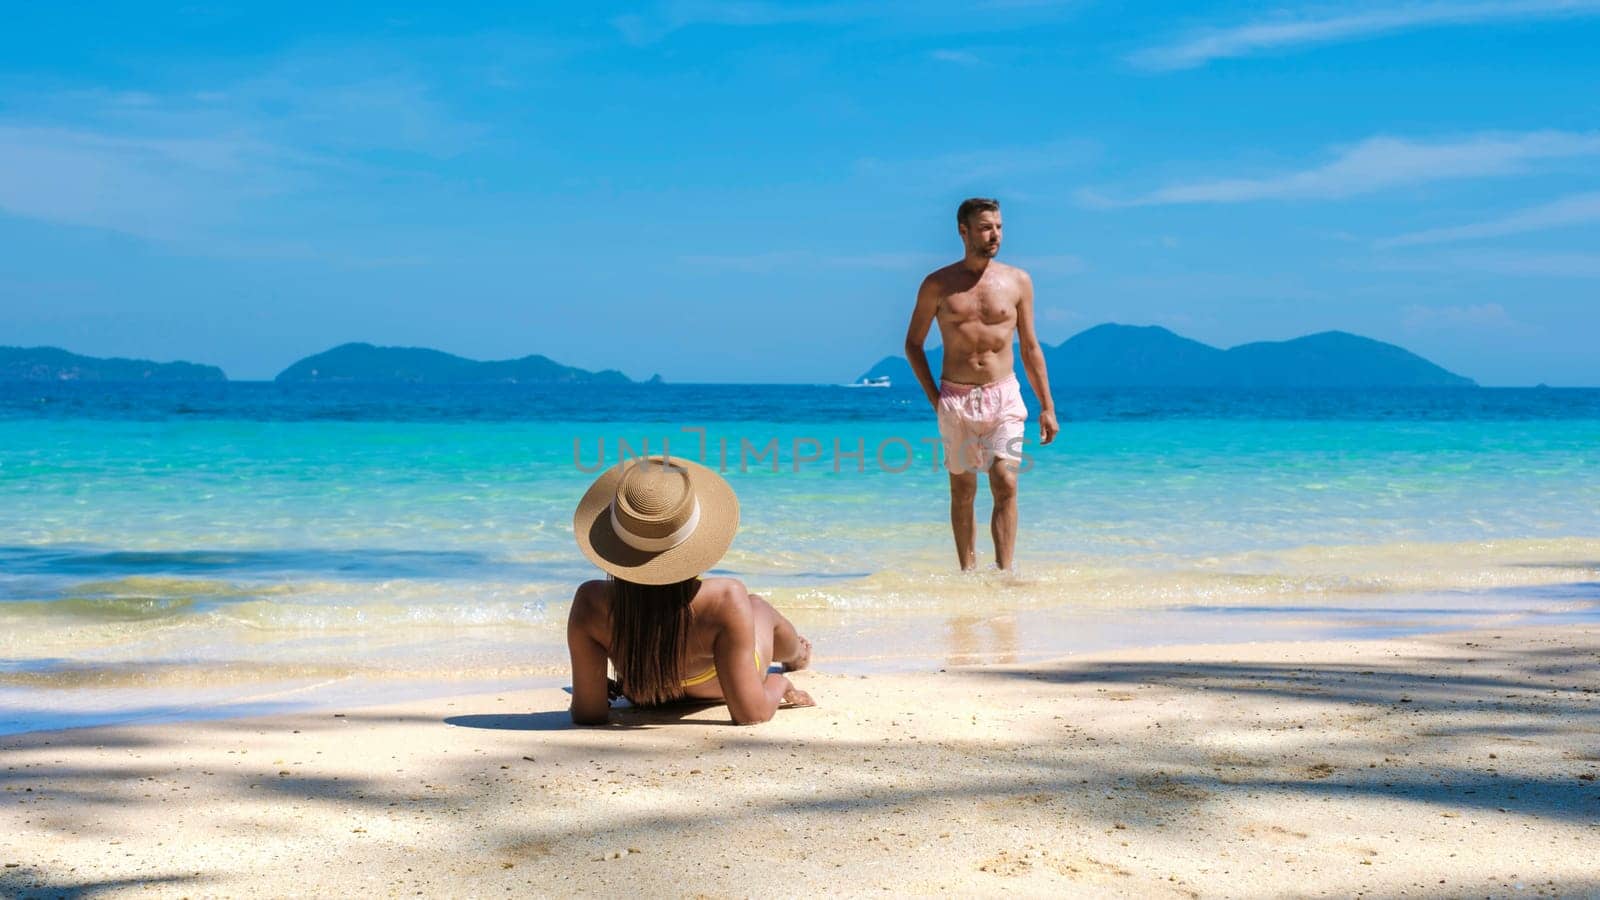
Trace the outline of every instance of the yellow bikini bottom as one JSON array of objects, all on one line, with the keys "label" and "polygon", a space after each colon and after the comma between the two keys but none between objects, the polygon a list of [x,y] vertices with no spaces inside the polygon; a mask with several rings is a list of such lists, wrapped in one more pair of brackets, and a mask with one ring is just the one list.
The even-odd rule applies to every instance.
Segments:
[{"label": "yellow bikini bottom", "polygon": [[[696,675],[681,681],[681,686],[686,688],[703,684],[717,678],[717,671],[714,663],[706,670]],[[761,662],[758,649],[753,651],[755,664],[759,672],[761,668]]]}]

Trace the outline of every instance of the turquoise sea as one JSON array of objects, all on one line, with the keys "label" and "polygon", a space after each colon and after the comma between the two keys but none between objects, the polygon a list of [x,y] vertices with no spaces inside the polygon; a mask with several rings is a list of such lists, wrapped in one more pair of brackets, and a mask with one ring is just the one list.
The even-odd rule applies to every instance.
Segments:
[{"label": "turquoise sea", "polygon": [[[816,640],[820,667],[861,671],[1017,660],[1124,645],[1399,633],[1443,627],[1590,618],[1600,606],[1600,389],[1481,389],[1354,392],[1061,391],[1057,399],[1064,433],[1050,448],[1029,447],[1016,573],[956,574],[931,412],[917,390],[765,385],[338,387],[237,383],[213,385],[0,384],[0,733],[116,721],[202,717],[495,685],[563,682],[565,610],[575,584],[595,575],[572,543],[570,512],[598,465],[646,445],[722,466],[742,501],[742,529],[720,569],[766,594]],[[979,560],[990,560],[987,492],[979,490]]]}]

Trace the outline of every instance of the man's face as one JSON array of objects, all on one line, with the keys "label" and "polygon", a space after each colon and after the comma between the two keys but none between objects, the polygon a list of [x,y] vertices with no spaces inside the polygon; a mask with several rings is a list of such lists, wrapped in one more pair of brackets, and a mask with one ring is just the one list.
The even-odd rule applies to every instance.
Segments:
[{"label": "man's face", "polygon": [[982,211],[970,217],[961,230],[966,247],[975,254],[987,258],[996,257],[1000,246],[1002,234],[1002,225],[1001,214],[997,211]]}]

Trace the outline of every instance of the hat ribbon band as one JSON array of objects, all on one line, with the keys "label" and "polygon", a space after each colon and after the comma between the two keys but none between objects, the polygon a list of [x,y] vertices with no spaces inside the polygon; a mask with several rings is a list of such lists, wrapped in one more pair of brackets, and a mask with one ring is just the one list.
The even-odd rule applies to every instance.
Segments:
[{"label": "hat ribbon band", "polygon": [[700,504],[695,497],[689,517],[683,525],[668,535],[654,538],[633,533],[618,519],[615,500],[610,506],[610,519],[613,530],[622,541],[634,549],[644,551],[660,551],[669,549],[683,543],[695,529],[700,519]]}]

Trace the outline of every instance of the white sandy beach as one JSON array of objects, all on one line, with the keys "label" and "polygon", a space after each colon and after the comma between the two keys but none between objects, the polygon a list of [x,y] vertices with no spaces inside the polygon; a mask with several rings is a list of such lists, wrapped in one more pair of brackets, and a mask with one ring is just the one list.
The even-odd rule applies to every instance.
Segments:
[{"label": "white sandy beach", "polygon": [[563,691],[544,689],[257,718],[41,732],[1,739],[0,894],[27,896],[498,896],[579,892],[712,897],[836,893],[1206,896],[1591,895],[1600,891],[1600,666],[1600,627],[1574,626],[1452,633],[1414,639],[1177,647],[1073,657],[1046,664],[865,677],[829,674],[824,647],[815,670],[795,676],[822,703],[750,729],[728,725],[725,709],[620,713],[607,729],[569,728]]}]

